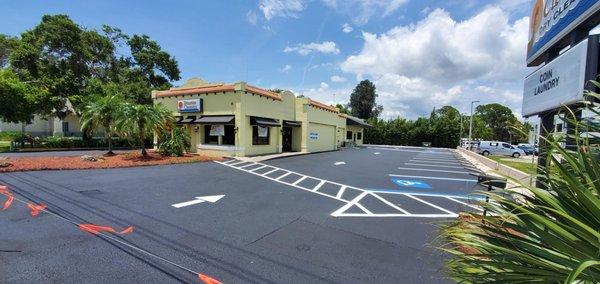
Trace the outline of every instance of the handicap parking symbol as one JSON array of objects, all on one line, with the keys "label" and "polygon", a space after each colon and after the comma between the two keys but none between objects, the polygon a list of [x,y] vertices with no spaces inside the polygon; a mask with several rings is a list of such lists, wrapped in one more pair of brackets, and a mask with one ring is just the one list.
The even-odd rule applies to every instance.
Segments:
[{"label": "handicap parking symbol", "polygon": [[426,189],[430,189],[431,187],[430,185],[424,182],[420,181],[413,180],[409,180],[393,179],[393,182],[398,185],[404,187],[409,187]]}]

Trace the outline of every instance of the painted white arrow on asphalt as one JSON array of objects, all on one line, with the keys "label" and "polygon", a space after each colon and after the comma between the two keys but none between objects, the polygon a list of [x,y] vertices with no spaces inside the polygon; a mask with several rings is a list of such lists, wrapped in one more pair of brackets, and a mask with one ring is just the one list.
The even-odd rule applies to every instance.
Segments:
[{"label": "painted white arrow on asphalt", "polygon": [[171,207],[180,208],[201,203],[206,202],[214,203],[221,199],[222,198],[226,196],[224,195],[212,195],[214,196],[209,196],[195,197],[195,199],[190,201],[174,204],[173,203]]}]

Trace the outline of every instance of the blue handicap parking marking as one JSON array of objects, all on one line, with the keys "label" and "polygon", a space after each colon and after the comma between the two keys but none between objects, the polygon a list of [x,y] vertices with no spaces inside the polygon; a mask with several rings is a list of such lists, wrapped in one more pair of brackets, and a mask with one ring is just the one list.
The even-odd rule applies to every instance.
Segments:
[{"label": "blue handicap parking marking", "polygon": [[424,182],[415,180],[408,180],[396,179],[392,179],[393,182],[398,185],[404,187],[409,187],[427,189],[431,189],[432,187],[428,184]]}]

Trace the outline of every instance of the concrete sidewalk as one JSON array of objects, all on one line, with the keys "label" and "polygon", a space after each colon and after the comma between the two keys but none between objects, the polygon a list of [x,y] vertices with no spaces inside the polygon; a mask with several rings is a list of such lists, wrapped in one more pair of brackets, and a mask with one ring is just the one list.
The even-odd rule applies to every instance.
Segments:
[{"label": "concrete sidewalk", "polygon": [[284,152],[282,153],[281,153],[265,155],[246,157],[235,157],[237,160],[251,162],[261,162],[263,161],[275,159],[302,155],[309,154],[309,152]]}]

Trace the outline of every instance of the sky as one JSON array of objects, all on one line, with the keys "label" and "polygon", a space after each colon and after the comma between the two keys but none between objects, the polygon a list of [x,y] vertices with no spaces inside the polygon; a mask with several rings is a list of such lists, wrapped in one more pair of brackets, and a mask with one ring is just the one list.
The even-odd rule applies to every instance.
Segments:
[{"label": "sky", "polygon": [[375,82],[378,94],[377,103],[384,106],[383,118],[405,117],[411,119],[428,114],[435,108],[450,104],[468,115],[471,101],[478,100],[482,103],[500,103],[510,107],[520,118],[524,77],[533,70],[526,68],[525,62],[530,0],[242,0],[202,1],[196,0],[174,1],[58,1],[0,1],[0,33],[16,36],[38,24],[44,14],[65,14],[86,29],[100,29],[103,24],[118,27],[128,34],[147,34],[178,60],[183,78],[174,85],[181,85],[190,77],[200,77],[210,82],[230,82],[243,81],[264,88],[286,89],[328,104],[347,103],[353,88],[364,78]]}]

